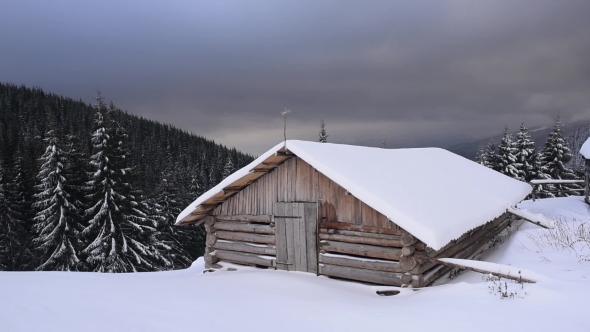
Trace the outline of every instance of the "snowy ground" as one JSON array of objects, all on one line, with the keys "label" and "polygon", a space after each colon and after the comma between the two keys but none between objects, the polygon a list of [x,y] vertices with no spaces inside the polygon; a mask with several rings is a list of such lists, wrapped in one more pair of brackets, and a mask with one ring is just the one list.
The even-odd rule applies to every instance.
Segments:
[{"label": "snowy ground", "polygon": [[[0,273],[0,331],[196,331],[200,330],[217,331],[237,330],[246,331],[380,331],[384,330],[431,331],[590,331],[590,320],[586,316],[590,299],[590,262],[579,260],[590,253],[587,248],[577,244],[569,251],[542,245],[539,240],[546,230],[527,223],[503,246],[488,257],[489,261],[516,266],[537,272],[547,278],[536,284],[508,283],[509,293],[516,292],[514,298],[502,298],[489,288],[495,289],[494,282],[483,280],[480,274],[467,272],[445,285],[414,291],[405,288],[400,295],[385,297],[375,295],[375,288],[316,276],[311,274],[238,267],[238,271],[224,271],[202,274],[203,263],[201,258],[190,269],[171,272],[132,274],[109,274],[48,272]],[[560,198],[521,203],[521,206],[535,213],[542,213],[551,218],[565,217],[569,225],[590,220],[590,208],[579,198]]]}]

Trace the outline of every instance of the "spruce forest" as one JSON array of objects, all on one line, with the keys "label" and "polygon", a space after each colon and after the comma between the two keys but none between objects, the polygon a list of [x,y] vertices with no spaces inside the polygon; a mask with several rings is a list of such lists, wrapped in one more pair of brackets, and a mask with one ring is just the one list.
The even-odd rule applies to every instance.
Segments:
[{"label": "spruce forest", "polygon": [[195,198],[233,172],[252,161],[253,157],[173,127],[122,112],[98,94],[94,105],[44,92],[39,89],[0,83],[0,270],[14,271],[37,270],[123,272],[166,270],[184,268],[204,252],[204,232],[202,227],[173,227],[177,214]]},{"label": "spruce forest", "polygon": [[575,131],[568,138],[564,137],[563,125],[559,115],[555,119],[553,127],[542,147],[537,148],[525,124],[521,123],[520,128],[515,137],[510,133],[508,126],[504,130],[501,141],[497,144],[493,139],[485,146],[480,148],[476,157],[477,162],[510,177],[529,183],[533,180],[555,180],[555,183],[536,185],[539,198],[564,197],[583,194],[583,187],[576,183],[559,183],[560,180],[580,180],[584,178],[584,161],[577,152],[585,141],[590,135],[590,126]]}]

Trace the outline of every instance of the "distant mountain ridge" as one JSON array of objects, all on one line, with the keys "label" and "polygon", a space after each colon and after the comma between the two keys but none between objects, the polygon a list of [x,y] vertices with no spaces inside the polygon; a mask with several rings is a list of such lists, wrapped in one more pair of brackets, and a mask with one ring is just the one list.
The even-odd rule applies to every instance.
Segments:
[{"label": "distant mountain ridge", "polygon": [[[474,160],[480,147],[485,146],[492,138],[498,143],[502,138],[502,134],[501,132],[497,135],[473,141],[456,144],[445,148],[448,150],[469,159]],[[542,126],[544,127],[529,128],[529,132],[537,147],[538,148],[542,147],[549,133],[552,129],[552,126]],[[564,136],[568,136],[577,130],[590,125],[590,120],[579,121],[568,123],[564,125]],[[519,130],[511,131],[514,135]]]}]

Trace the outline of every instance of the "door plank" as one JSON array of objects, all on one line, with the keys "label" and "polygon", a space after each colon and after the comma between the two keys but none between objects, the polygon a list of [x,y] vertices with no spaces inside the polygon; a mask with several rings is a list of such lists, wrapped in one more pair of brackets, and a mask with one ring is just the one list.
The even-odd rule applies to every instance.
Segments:
[{"label": "door plank", "polygon": [[[295,258],[294,235],[294,222],[295,218],[286,218],[285,221],[286,226],[287,252],[287,261],[289,264],[287,270],[290,271],[295,271]],[[285,216],[293,216],[293,212],[292,203],[285,203]]]},{"label": "door plank", "polygon": [[307,257],[306,229],[306,224],[307,222],[305,218],[305,203],[297,203],[298,215],[302,217],[298,221],[299,243],[300,243],[299,248],[299,257],[300,261],[299,264],[300,270],[298,271],[308,272]]},{"label": "door plank", "polygon": [[318,264],[317,259],[317,210],[318,208],[317,203],[305,203],[304,205],[306,248],[307,272],[317,273]]},{"label": "door plank", "polygon": [[[276,245],[277,263],[284,263],[288,262],[287,249],[286,224],[286,218],[275,218]],[[274,215],[279,216],[284,216],[284,204],[278,202],[274,204]],[[284,264],[277,264],[277,269],[284,270],[288,270],[288,265]]]}]

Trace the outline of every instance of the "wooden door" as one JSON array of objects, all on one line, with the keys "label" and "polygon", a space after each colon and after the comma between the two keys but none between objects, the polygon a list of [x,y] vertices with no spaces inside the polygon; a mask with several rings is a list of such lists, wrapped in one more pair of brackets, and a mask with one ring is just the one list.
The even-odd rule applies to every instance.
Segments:
[{"label": "wooden door", "polygon": [[274,205],[274,216],[276,240],[276,263],[277,269],[292,271],[299,271],[317,273],[318,266],[317,255],[317,203],[313,202],[299,202],[295,203],[287,202],[276,202]]}]

